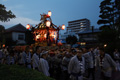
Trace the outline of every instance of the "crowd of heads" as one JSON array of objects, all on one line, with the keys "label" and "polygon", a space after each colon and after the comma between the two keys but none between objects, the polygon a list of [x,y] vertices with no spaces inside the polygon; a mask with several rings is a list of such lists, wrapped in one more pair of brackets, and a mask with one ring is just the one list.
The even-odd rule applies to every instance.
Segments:
[{"label": "crowd of heads", "polygon": [[[47,60],[50,67],[50,69],[54,70],[51,73],[52,75],[54,71],[56,72],[55,70],[59,71],[58,74],[60,71],[61,70],[62,72],[62,67],[60,66],[64,66],[63,63],[63,61],[64,57],[68,58],[70,62],[70,60],[71,58],[76,55],[79,57],[83,57],[81,56],[86,53],[91,51],[92,52],[96,54],[96,56],[105,54],[104,49],[105,48],[94,47],[96,48],[69,48],[65,47],[61,48],[58,47],[54,48],[49,48],[37,46],[33,48],[30,48],[30,46],[25,46],[27,47],[23,50],[22,48],[19,48],[19,50],[17,50],[13,47],[14,48],[9,48],[9,47],[1,49],[0,52],[0,54],[2,54],[0,57],[0,63],[3,64],[7,64],[9,65],[14,64],[18,64],[19,66],[19,60],[22,58],[21,55],[24,51],[26,54],[31,53],[31,69],[32,67],[32,58],[33,54],[37,53],[38,54],[39,54],[41,58],[43,58]],[[68,67],[69,62],[67,63],[66,64]],[[114,51],[118,51],[117,49]],[[11,61],[9,60],[12,59]],[[25,64],[24,66],[26,66]]]},{"label": "crowd of heads", "polygon": [[[3,53],[3,57],[6,58],[8,56],[13,56],[18,58],[20,55],[20,53],[24,52],[29,53],[27,52],[31,52],[32,55],[31,56],[35,53],[37,53],[41,55],[41,57],[44,57],[45,55],[62,57],[63,59],[64,56],[69,57],[67,56],[71,56],[71,57],[77,54],[79,56],[83,56],[81,55],[90,51],[94,51],[94,53],[96,49],[99,50],[99,54],[103,55],[104,53],[104,48],[94,47],[96,48],[79,48],[81,49],[77,48],[66,48],[68,47],[60,48],[59,47],[52,49],[45,48],[43,47],[37,46],[34,48],[30,48],[29,46],[25,46],[27,47],[23,50],[21,47],[17,50],[13,47],[14,48],[5,47],[7,48],[1,48],[1,52]],[[115,49],[115,51],[118,51],[118,49]],[[16,61],[18,60],[17,58]],[[6,60],[5,58],[4,60]]]}]

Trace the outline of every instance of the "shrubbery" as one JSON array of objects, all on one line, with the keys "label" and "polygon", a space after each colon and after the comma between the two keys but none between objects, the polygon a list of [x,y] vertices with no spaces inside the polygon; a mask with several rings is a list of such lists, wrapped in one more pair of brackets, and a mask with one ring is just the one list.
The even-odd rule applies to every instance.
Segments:
[{"label": "shrubbery", "polygon": [[0,80],[55,80],[49,77],[47,77],[43,74],[35,70],[29,69],[26,68],[18,65],[0,65]]}]

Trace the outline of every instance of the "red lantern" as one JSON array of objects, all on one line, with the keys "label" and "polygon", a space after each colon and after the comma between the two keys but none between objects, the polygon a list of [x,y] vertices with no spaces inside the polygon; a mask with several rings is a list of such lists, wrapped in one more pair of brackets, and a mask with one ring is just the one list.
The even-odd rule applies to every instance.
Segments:
[{"label": "red lantern", "polygon": [[3,49],[5,46],[5,44],[3,44]]},{"label": "red lantern", "polygon": [[65,29],[65,25],[63,24],[62,26],[62,30],[64,30]]},{"label": "red lantern", "polygon": [[30,25],[28,23],[26,26],[26,29],[30,29]]}]

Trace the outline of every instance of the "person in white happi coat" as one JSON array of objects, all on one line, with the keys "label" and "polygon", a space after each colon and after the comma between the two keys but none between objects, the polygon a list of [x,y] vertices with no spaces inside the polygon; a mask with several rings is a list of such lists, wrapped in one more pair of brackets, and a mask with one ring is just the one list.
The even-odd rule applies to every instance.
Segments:
[{"label": "person in white happi coat", "polygon": [[6,49],[3,49],[3,56],[2,63],[5,64],[6,62],[7,56],[9,55],[8,48],[4,48]]},{"label": "person in white happi coat", "polygon": [[9,65],[15,64],[15,59],[14,54],[14,50],[11,49],[9,52],[9,55],[7,57],[6,63]]},{"label": "person in white happi coat", "polygon": [[2,50],[0,48],[0,64],[2,64],[3,54]]},{"label": "person in white happi coat", "polygon": [[48,51],[43,52],[41,53],[41,57],[39,61],[39,71],[43,73],[44,75],[49,76],[50,76],[49,71],[49,67],[48,63],[46,59],[48,55]]},{"label": "person in white happi coat", "polygon": [[21,51],[19,55],[19,59],[18,64],[20,65],[24,65],[25,67],[25,53],[24,53]]},{"label": "person in white happi coat", "polygon": [[95,72],[95,53],[93,52],[93,48],[90,48],[90,51],[82,55],[85,57],[86,64],[88,65],[86,65],[88,69],[88,73],[87,78],[89,78],[91,74],[92,76],[92,80],[95,80],[95,74],[94,76]]},{"label": "person in white happi coat", "polygon": [[20,58],[19,61],[19,65],[26,66],[26,49],[25,51],[21,51],[20,56],[19,54]]},{"label": "person in white happi coat", "polygon": [[96,47],[93,52],[94,52],[95,56],[99,56],[99,47]]},{"label": "person in white happi coat", "polygon": [[114,53],[112,54],[114,54],[114,58],[117,66],[117,71],[120,71],[120,52],[119,54],[118,49],[115,49]]},{"label": "person in white happi coat", "polygon": [[85,62],[84,57],[82,57],[83,52],[81,50],[77,50],[77,55],[76,55],[73,57],[71,59],[68,66],[68,72],[70,75],[70,79],[73,80],[83,80],[83,75],[85,71]]},{"label": "person in white happi coat", "polygon": [[26,54],[25,57],[25,63],[26,67],[30,69],[31,67],[31,57],[30,48],[31,47],[27,46],[26,45],[25,52],[22,53]]},{"label": "person in white happi coat", "polygon": [[62,60],[62,71],[63,69],[64,80],[68,80],[69,78],[68,69],[68,65],[71,59],[71,56],[69,52],[65,52],[65,55]]},{"label": "person in white happi coat", "polygon": [[113,60],[109,54],[107,54],[104,52],[104,48],[100,48],[99,50],[99,54],[100,54],[96,59],[96,64],[95,65],[96,67],[100,67],[101,71],[101,75],[103,79],[104,80],[110,80],[110,79],[112,76],[112,70],[115,69],[116,69],[116,64],[114,60]]},{"label": "person in white happi coat", "polygon": [[32,59],[33,69],[40,71],[38,69],[39,65],[40,53],[40,49],[41,51],[40,46],[36,46],[36,53],[34,53]]}]

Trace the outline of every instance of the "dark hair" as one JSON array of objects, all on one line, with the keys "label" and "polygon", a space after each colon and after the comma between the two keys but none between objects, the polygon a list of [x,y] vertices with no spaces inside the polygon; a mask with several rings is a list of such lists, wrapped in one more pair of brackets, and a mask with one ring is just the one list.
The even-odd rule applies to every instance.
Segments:
[{"label": "dark hair", "polygon": [[27,46],[26,45],[25,51],[29,49],[31,47]]},{"label": "dark hair", "polygon": [[10,56],[14,56],[14,50],[12,48],[9,52],[9,54]]},{"label": "dark hair", "polygon": [[38,50],[40,46],[36,46],[36,52]]},{"label": "dark hair", "polygon": [[102,47],[100,47],[99,50],[104,51],[104,48]]},{"label": "dark hair", "polygon": [[71,51],[74,53],[78,52],[74,49]]}]

